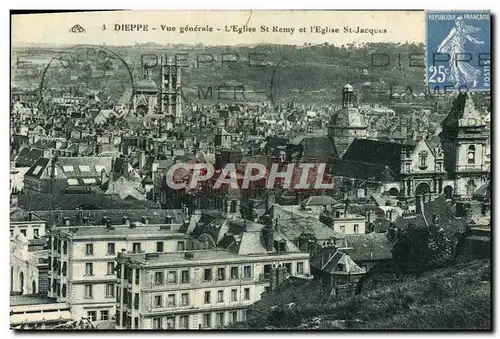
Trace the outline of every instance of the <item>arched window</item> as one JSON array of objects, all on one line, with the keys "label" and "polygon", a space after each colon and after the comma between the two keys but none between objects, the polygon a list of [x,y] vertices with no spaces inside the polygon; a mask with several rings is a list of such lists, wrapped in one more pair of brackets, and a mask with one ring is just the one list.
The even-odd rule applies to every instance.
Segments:
[{"label": "arched window", "polygon": [[470,145],[468,148],[467,156],[468,160],[468,164],[475,164],[475,147],[474,145]]},{"label": "arched window", "polygon": [[426,151],[424,151],[419,153],[419,166],[422,170],[423,169],[427,168],[427,155],[428,155]]}]

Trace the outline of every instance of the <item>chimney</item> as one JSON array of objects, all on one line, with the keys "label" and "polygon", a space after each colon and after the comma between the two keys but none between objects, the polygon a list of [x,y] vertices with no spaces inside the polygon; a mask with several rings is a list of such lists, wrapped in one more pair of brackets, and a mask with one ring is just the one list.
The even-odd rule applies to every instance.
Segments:
[{"label": "chimney", "polygon": [[106,179],[106,170],[103,168],[101,172],[101,185],[103,185]]},{"label": "chimney", "polygon": [[165,223],[167,224],[171,224],[173,219],[173,217],[169,215],[168,214],[165,218]]},{"label": "chimney", "polygon": [[115,228],[112,226],[111,219],[108,217],[103,217],[103,221],[105,225],[107,230],[112,230]]},{"label": "chimney", "polygon": [[33,214],[31,210],[29,210],[28,213],[28,221],[32,221],[33,219]]},{"label": "chimney", "polygon": [[98,143],[96,143],[95,148],[95,155],[98,155],[102,153],[102,145]]},{"label": "chimney", "polygon": [[275,290],[277,285],[277,275],[278,277],[277,269],[275,265],[273,265],[271,269],[270,276],[270,290]]},{"label": "chimney", "polygon": [[130,218],[126,216],[123,216],[122,221],[123,224],[129,226],[130,224]]},{"label": "chimney", "polygon": [[65,227],[66,226],[70,226],[71,224],[71,218],[69,217],[65,217],[63,218],[64,222]]},{"label": "chimney", "polygon": [[122,169],[122,174],[124,178],[128,180],[129,178],[129,166],[128,159],[123,158]]},{"label": "chimney", "polygon": [[146,155],[144,151],[140,151],[139,153],[138,160],[138,165],[140,170],[142,170],[144,168],[146,160]]},{"label": "chimney", "polygon": [[344,215],[347,216],[348,214],[348,212],[350,204],[350,200],[347,198],[345,201],[345,211]]},{"label": "chimney", "polygon": [[149,224],[149,220],[147,216],[143,216],[141,219],[143,224]]},{"label": "chimney", "polygon": [[78,211],[78,218],[81,222],[83,219],[84,213],[82,208],[79,208]]},{"label": "chimney", "polygon": [[83,217],[82,221],[82,225],[88,225],[89,223],[89,218],[87,217]]}]

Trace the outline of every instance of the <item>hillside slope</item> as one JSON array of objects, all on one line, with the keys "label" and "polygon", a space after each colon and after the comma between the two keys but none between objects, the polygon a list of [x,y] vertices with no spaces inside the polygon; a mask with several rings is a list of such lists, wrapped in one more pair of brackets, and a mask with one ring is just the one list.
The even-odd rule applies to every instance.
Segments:
[{"label": "hillside slope", "polygon": [[[409,277],[404,281],[395,283],[374,289],[343,300],[315,302],[308,302],[305,295],[290,308],[287,302],[269,307],[269,303],[258,303],[249,308],[247,321],[232,325],[232,329],[354,329],[360,330],[381,329],[408,329],[431,330],[446,329],[457,330],[472,329],[491,330],[491,303],[490,264],[489,260],[478,260],[428,272],[416,277]],[[298,293],[306,294],[311,292],[304,290]],[[313,293],[312,300],[318,300]]]}]

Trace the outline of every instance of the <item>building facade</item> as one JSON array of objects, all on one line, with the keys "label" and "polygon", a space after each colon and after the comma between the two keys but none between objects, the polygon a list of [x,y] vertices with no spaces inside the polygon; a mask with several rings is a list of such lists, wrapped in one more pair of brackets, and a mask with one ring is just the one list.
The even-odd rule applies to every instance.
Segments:
[{"label": "building facade", "polygon": [[114,225],[106,218],[90,226],[85,216],[81,226],[62,226],[51,229],[49,233],[49,296],[55,298],[60,302],[68,302],[71,306],[71,311],[74,318],[88,317],[94,322],[109,321],[115,313],[116,284],[115,259],[118,252],[123,250],[127,253],[161,252],[182,251],[189,247],[186,234],[178,232],[180,225],[168,224],[149,224],[146,217],[140,222],[132,222],[125,216],[121,225]]},{"label": "building facade", "polygon": [[146,254],[128,254],[124,252],[118,254],[118,288],[116,306],[116,329],[208,329],[220,327],[246,319],[246,308],[260,299],[261,294],[272,285],[276,275],[272,275],[273,266],[285,266],[289,275],[303,277],[309,276],[309,254],[297,252],[276,254],[240,255],[224,250],[213,249],[180,253]]}]

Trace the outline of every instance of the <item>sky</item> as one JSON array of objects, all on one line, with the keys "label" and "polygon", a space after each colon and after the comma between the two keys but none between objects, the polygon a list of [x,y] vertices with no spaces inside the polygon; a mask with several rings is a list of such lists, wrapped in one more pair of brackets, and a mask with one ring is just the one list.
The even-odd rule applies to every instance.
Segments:
[{"label": "sky", "polygon": [[[12,45],[16,47],[35,43],[52,44],[103,44],[116,46],[150,42],[161,44],[212,45],[273,44],[297,45],[326,43],[340,45],[353,43],[358,44],[368,42],[425,42],[425,16],[423,11],[255,11],[194,11],[123,11],[16,15],[12,17]],[[213,32],[179,32],[187,26],[212,27]],[[256,32],[238,32],[233,30],[234,24],[238,28],[248,27],[255,28]],[[143,25],[140,31],[123,31],[126,25]],[[70,30],[76,25],[81,26],[86,32],[75,33]],[[175,27],[175,32],[163,30],[161,25],[168,27]],[[266,26],[270,32],[265,32],[261,26]],[[320,33],[324,28],[329,28],[328,32]],[[284,31],[273,31],[275,27]],[[120,26],[120,30],[115,30],[116,26]],[[147,31],[143,30],[147,24]]]}]

